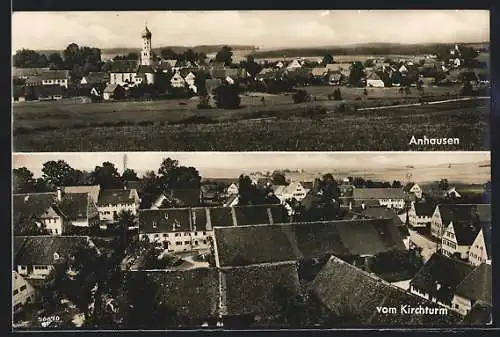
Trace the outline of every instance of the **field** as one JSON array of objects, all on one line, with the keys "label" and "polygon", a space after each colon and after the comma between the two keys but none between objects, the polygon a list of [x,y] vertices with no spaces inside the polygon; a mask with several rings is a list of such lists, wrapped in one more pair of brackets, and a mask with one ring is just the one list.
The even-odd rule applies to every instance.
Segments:
[{"label": "field", "polygon": [[[408,98],[398,92],[397,88],[369,89],[367,97],[362,97],[362,89],[342,88],[343,101],[331,101],[326,98],[333,88],[324,86],[304,88],[315,98],[312,102],[293,104],[290,95],[247,94],[242,96],[242,107],[236,110],[210,109],[201,110],[196,108],[197,99],[169,100],[142,102],[79,103],[74,102],[42,102],[16,103],[13,110],[14,118],[14,150],[23,152],[38,151],[182,151],[206,150],[219,151],[329,151],[438,150],[487,150],[487,119],[490,103],[486,100],[478,100],[406,107],[395,107],[363,111],[359,108],[386,105],[416,103],[422,100],[414,88]],[[443,147],[427,145],[412,149],[408,142],[413,135],[417,137],[460,137],[460,144]],[[423,99],[428,101],[456,97],[456,90],[452,88],[428,88]],[[265,102],[260,101],[263,95]]]}]

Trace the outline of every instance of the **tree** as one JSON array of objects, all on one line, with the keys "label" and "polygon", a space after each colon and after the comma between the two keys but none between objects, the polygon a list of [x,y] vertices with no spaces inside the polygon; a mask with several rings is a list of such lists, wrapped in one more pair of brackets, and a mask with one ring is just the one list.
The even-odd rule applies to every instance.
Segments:
[{"label": "tree", "polygon": [[163,160],[161,165],[158,171],[159,177],[159,182],[164,186],[171,188],[199,188],[201,185],[201,177],[196,169],[192,167],[179,166],[178,161],[170,158],[167,158]]},{"label": "tree", "polygon": [[351,86],[358,87],[362,87],[363,85],[363,81],[364,77],[365,77],[363,64],[360,62],[354,62],[351,67],[351,71],[349,77],[348,82]]},{"label": "tree", "polygon": [[452,48],[448,45],[439,45],[434,49],[433,54],[435,54],[438,60],[448,62],[450,58],[450,48]]},{"label": "tree", "polygon": [[243,68],[247,71],[251,78],[254,78],[261,70],[261,66],[257,63],[255,61],[253,56],[252,55],[248,55],[246,61],[242,62],[242,68]]},{"label": "tree", "polygon": [[439,183],[439,185],[438,185],[440,190],[448,190],[449,188],[450,187],[447,179],[441,179]]},{"label": "tree", "polygon": [[274,171],[272,174],[272,180],[274,185],[287,185],[286,177],[282,172],[278,171]]},{"label": "tree", "polygon": [[197,54],[191,49],[187,49],[182,55],[183,60],[190,61],[188,62],[195,63],[197,60]]},{"label": "tree", "polygon": [[47,186],[52,189],[62,186],[67,186],[75,184],[77,177],[75,177],[75,170],[67,163],[63,160],[59,160],[57,161],[50,161],[43,164],[42,171],[42,178]]},{"label": "tree", "polygon": [[60,69],[64,67],[63,60],[60,53],[56,52],[49,54],[48,60],[51,68],[52,69]]},{"label": "tree", "polygon": [[374,65],[374,61],[373,59],[369,59],[365,61],[364,66],[365,67],[373,67]]},{"label": "tree", "polygon": [[100,166],[96,166],[94,170],[91,175],[92,182],[99,185],[103,189],[115,189],[123,187],[123,183],[122,179],[113,163],[109,162],[105,162]]},{"label": "tree", "polygon": [[162,58],[167,60],[168,59],[173,59],[177,60],[179,56],[179,55],[172,50],[173,49],[167,48],[163,48],[160,50],[160,54]]},{"label": "tree", "polygon": [[478,53],[476,49],[471,47],[465,46],[464,46],[460,48],[460,55],[463,60],[463,66],[466,67],[475,67],[477,64],[476,60],[475,60],[478,55]]},{"label": "tree", "polygon": [[254,187],[252,183],[252,181],[249,176],[244,175],[240,175],[238,181],[239,201],[239,205],[248,205],[251,201],[253,198]]},{"label": "tree", "polygon": [[171,84],[170,79],[168,74],[160,70],[159,70],[154,73],[154,88],[158,93],[162,94],[166,92],[171,89]]},{"label": "tree", "polygon": [[394,180],[392,184],[392,187],[395,188],[402,188],[402,185],[400,181]]},{"label": "tree", "polygon": [[138,181],[139,179],[136,172],[132,169],[128,169],[128,168],[123,172],[121,177],[122,181]]},{"label": "tree", "polygon": [[223,46],[220,51],[216,53],[215,60],[216,62],[225,63],[223,64],[227,66],[231,65],[232,61],[232,57],[233,53],[231,47],[227,46]]},{"label": "tree", "polygon": [[162,187],[160,183],[159,178],[154,171],[147,171],[141,180],[141,187],[142,191],[140,208],[149,208],[153,202],[153,198],[159,195],[162,191]]},{"label": "tree", "polygon": [[34,174],[30,170],[25,167],[20,168],[13,170],[13,193],[29,193],[34,191],[35,187],[35,183]]},{"label": "tree", "polygon": [[241,102],[241,98],[239,97],[237,87],[232,85],[221,85],[216,88],[214,97],[216,106],[219,108],[228,109],[235,109],[239,108]]},{"label": "tree", "polygon": [[27,68],[48,67],[49,62],[46,56],[37,52],[33,50],[27,49],[22,49],[17,51],[13,58],[13,63],[14,67],[23,68]]},{"label": "tree", "polygon": [[355,177],[353,180],[353,184],[355,188],[362,188],[366,187],[366,182],[364,178],[360,177]]},{"label": "tree", "polygon": [[323,65],[332,64],[333,62],[333,57],[329,54],[328,54],[324,56],[321,63]]},{"label": "tree", "polygon": [[333,99],[336,100],[342,100],[342,97],[340,88],[336,88],[333,93]]},{"label": "tree", "polygon": [[197,94],[201,97],[207,96],[208,95],[206,87],[206,81],[208,78],[209,77],[207,73],[203,72],[198,72],[195,78],[195,83],[194,83],[197,89]]}]

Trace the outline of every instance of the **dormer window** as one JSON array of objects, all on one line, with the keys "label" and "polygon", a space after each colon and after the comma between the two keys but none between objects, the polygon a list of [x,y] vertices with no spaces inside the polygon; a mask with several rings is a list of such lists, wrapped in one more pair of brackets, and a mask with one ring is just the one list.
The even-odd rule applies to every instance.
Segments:
[{"label": "dormer window", "polygon": [[55,261],[59,259],[60,257],[58,253],[56,252],[54,252],[53,257]]}]

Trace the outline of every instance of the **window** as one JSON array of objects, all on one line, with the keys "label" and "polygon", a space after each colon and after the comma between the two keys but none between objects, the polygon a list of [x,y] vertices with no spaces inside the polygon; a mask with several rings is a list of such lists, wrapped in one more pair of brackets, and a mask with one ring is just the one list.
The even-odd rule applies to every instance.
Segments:
[{"label": "window", "polygon": [[16,289],[13,291],[13,294],[14,296],[18,294],[19,291]]},{"label": "window", "polygon": [[58,234],[58,230],[56,228],[55,230],[55,234]]},{"label": "window", "polygon": [[198,241],[194,241],[194,245],[198,246]]},{"label": "window", "polygon": [[203,232],[203,235],[206,235],[206,232]]},{"label": "window", "polygon": [[182,242],[181,241],[177,241],[174,243],[178,246],[182,245]]},{"label": "window", "polygon": [[186,245],[190,245],[191,242],[189,241],[185,241],[184,244]]},{"label": "window", "polygon": [[21,292],[27,289],[27,287],[28,286],[24,285],[20,287],[20,290]]},{"label": "window", "polygon": [[208,242],[205,240],[203,240],[203,244],[206,244]]},{"label": "window", "polygon": [[196,232],[194,232],[194,236],[197,236],[199,234]]},{"label": "window", "polygon": [[159,234],[155,234],[154,237],[157,238],[159,237]]},{"label": "window", "polygon": [[181,236],[181,233],[175,233],[175,237],[177,237]]},{"label": "window", "polygon": [[163,236],[164,237],[168,237],[168,234],[164,233]]},{"label": "window", "polygon": [[455,309],[459,309],[459,305],[457,304],[455,304],[454,307]]}]

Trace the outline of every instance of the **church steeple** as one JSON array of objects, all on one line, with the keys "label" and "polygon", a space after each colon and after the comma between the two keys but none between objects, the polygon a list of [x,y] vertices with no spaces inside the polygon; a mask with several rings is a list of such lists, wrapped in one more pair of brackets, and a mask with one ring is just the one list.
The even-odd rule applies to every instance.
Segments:
[{"label": "church steeple", "polygon": [[141,35],[143,41],[141,55],[140,60],[140,64],[143,65],[152,65],[152,54],[151,37],[152,35],[146,24],[144,30]]}]

